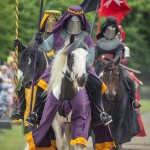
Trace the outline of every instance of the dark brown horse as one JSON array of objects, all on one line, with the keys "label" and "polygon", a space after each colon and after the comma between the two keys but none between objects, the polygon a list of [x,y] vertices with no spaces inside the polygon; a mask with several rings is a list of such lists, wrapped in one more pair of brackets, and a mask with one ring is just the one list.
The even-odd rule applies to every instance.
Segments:
[{"label": "dark brown horse", "polygon": [[104,107],[106,112],[111,115],[113,120],[111,124],[110,125],[111,132],[117,147],[116,150],[120,150],[119,145],[121,145],[124,143],[131,141],[131,138],[138,133],[139,133],[140,130],[138,122],[136,112],[135,114],[135,110],[133,110],[132,105],[130,99],[130,95],[127,89],[125,84],[122,70],[119,65],[120,60],[117,61],[106,65],[103,70],[103,80],[107,87],[107,90],[103,96],[103,101]]}]

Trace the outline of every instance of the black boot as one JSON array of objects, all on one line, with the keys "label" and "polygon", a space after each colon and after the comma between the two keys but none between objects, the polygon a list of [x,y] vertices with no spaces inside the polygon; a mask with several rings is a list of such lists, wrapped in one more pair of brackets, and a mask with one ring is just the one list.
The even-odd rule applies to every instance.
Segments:
[{"label": "black boot", "polygon": [[18,110],[16,110],[12,112],[11,119],[14,120],[19,120],[20,118],[20,111]]},{"label": "black boot", "polygon": [[88,81],[86,86],[91,102],[91,110],[92,122],[93,126],[98,126],[102,124],[107,125],[112,121],[112,117],[106,113],[105,113],[103,108],[101,106],[102,95],[101,94],[101,85],[102,85],[101,81],[97,79],[97,78],[90,74],[88,77]]},{"label": "black boot", "polygon": [[29,115],[26,119],[26,123],[27,123],[33,126],[37,123],[38,117],[37,113],[33,112],[32,112],[30,117]]}]

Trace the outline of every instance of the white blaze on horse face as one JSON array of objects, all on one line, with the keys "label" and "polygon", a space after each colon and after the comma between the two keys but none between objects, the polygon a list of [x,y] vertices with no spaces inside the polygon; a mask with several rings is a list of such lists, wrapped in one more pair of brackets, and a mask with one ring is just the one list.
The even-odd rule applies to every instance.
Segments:
[{"label": "white blaze on horse face", "polygon": [[32,64],[31,63],[31,58],[29,56],[28,58],[29,62],[28,60],[28,65]]},{"label": "white blaze on horse face", "polygon": [[76,74],[78,78],[81,77],[82,77],[82,75],[86,73],[86,60],[88,52],[84,49],[83,48],[79,48],[72,52],[74,55],[74,63],[72,69],[73,67],[73,71],[75,75]]}]

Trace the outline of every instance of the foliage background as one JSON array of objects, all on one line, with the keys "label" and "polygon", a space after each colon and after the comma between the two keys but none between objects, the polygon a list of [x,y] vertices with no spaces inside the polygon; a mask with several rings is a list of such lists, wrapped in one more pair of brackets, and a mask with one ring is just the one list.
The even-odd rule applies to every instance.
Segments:
[{"label": "foliage background", "polygon": [[[138,77],[143,80],[143,83],[150,84],[150,71],[149,67],[150,61],[149,57],[150,57],[149,51],[150,43],[150,29],[149,31],[150,23],[150,5],[149,0],[126,0],[132,8],[132,10],[125,18],[122,22],[122,26],[126,33],[126,38],[124,42],[128,44],[128,45],[131,50],[131,60],[129,65],[133,68],[142,71],[142,75]],[[13,41],[15,38],[15,0],[0,0],[0,55],[0,59],[6,60],[10,50],[14,49],[13,45]],[[33,34],[37,32],[37,27],[39,12],[40,0],[19,0],[19,38],[25,45],[29,42],[33,35]],[[44,10],[51,9],[61,10],[63,14],[69,6],[74,5],[78,5],[83,1],[81,0],[44,0]],[[89,21],[91,25],[94,19],[95,12],[85,14]],[[101,19],[101,24],[103,23],[104,19]],[[95,33],[94,31],[93,37],[95,37]],[[96,25],[95,28],[96,30]]]}]

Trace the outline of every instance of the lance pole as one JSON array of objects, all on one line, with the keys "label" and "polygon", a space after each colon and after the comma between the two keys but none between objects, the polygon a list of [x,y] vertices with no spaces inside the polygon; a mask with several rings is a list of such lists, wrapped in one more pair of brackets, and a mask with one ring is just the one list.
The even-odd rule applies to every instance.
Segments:
[{"label": "lance pole", "polygon": [[[16,88],[18,84],[18,46],[16,46],[15,49],[15,64],[16,62],[15,69],[15,73],[14,78],[15,90]],[[18,118],[19,116],[16,117],[15,114],[17,113],[18,99],[18,93],[16,89],[14,93],[13,100],[14,98],[14,104],[15,108],[13,113],[12,114],[12,119],[20,119]],[[18,0],[16,0],[16,14],[15,19],[16,17],[16,24],[15,22],[16,26],[15,30],[16,34],[15,38],[17,41],[18,37],[18,18],[19,14],[18,11],[19,13],[18,8],[19,5]]]},{"label": "lance pole", "polygon": [[92,27],[90,32],[90,36],[92,36],[95,24],[98,11],[98,9],[100,5],[100,1],[99,0],[96,8],[94,19],[94,23],[93,21]]},{"label": "lance pole", "polygon": [[[38,40],[35,44],[36,51],[35,55],[34,66],[33,77],[33,81],[31,91],[30,107],[30,116],[31,118],[32,107],[34,92],[35,78],[36,74],[37,62],[38,48],[39,42]],[[40,26],[42,17],[43,7],[44,0],[41,0],[40,7],[39,17],[38,24],[38,34],[40,31]]]}]

